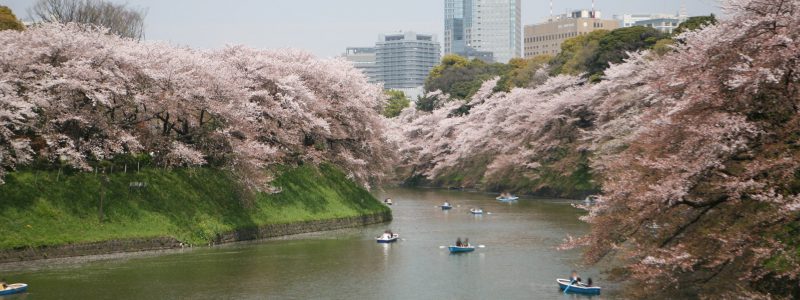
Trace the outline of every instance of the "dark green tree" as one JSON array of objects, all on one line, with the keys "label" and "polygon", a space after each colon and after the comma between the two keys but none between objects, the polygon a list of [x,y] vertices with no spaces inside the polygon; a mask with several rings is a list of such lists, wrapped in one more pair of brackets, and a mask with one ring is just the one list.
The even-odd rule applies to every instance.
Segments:
[{"label": "dark green tree", "polygon": [[439,90],[446,94],[458,99],[468,99],[479,89],[484,81],[506,74],[515,67],[508,64],[496,63],[487,63],[477,59],[469,61],[462,57],[452,55],[448,55],[443,59],[442,63],[433,69],[426,80],[424,88],[426,92],[431,92]]},{"label": "dark green tree", "polygon": [[549,64],[553,57],[545,54],[523,59],[519,58],[512,59],[508,64],[513,68],[507,73],[502,75],[501,79],[494,91],[509,91],[514,88],[522,88],[534,86],[543,82],[547,78],[537,78],[536,76],[537,72]]},{"label": "dark green tree", "polygon": [[704,26],[717,24],[716,15],[712,14],[708,16],[697,16],[688,18],[688,19],[680,24],[673,32],[673,36],[676,36],[688,31],[693,31],[699,29]]},{"label": "dark green tree", "polygon": [[399,116],[402,110],[410,106],[410,101],[402,91],[394,90],[389,90],[385,92],[389,97],[386,107],[384,108],[383,115],[388,118],[393,118]]},{"label": "dark green tree", "polygon": [[610,33],[608,30],[597,30],[587,34],[568,39],[561,44],[561,52],[551,61],[551,75],[558,75],[562,74],[571,75],[577,75],[586,73],[591,62],[595,56],[599,48],[601,39]]},{"label": "dark green tree", "polygon": [[416,104],[416,109],[420,111],[430,112],[437,108],[439,103],[437,103],[437,98],[435,97],[428,97],[424,95],[420,95],[417,99]]},{"label": "dark green tree", "polygon": [[9,7],[4,6],[0,6],[0,30],[16,30],[20,31],[25,29],[25,27],[17,18],[14,14]]},{"label": "dark green tree", "polygon": [[612,31],[600,30],[566,40],[561,46],[562,50],[551,62],[551,75],[567,74],[572,75],[584,74],[593,81],[598,80],[611,63],[620,63],[627,57],[627,53],[653,48],[660,41],[668,36],[655,29],[641,26],[616,29]]},{"label": "dark green tree", "polygon": [[611,63],[618,64],[628,57],[627,53],[651,48],[660,40],[668,36],[667,35],[653,28],[638,26],[623,28],[614,30],[602,37],[599,41],[599,46],[595,54],[588,65],[588,72],[590,77],[596,77],[602,75],[603,71],[608,68]]}]

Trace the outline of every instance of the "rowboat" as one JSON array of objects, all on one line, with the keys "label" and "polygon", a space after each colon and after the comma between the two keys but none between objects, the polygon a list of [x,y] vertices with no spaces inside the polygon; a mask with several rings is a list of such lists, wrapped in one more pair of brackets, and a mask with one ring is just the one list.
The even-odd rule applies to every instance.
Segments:
[{"label": "rowboat", "polygon": [[556,279],[560,290],[564,291],[566,289],[566,293],[571,293],[591,295],[599,295],[601,292],[601,287],[591,286],[587,286],[581,283],[573,283],[568,279]]},{"label": "rowboat", "polygon": [[396,242],[399,238],[399,234],[384,234],[376,238],[377,243],[391,243]]},{"label": "rowboat", "polygon": [[474,246],[452,246],[452,245],[448,247],[450,253],[463,253],[472,252],[476,249],[475,248]]},{"label": "rowboat", "polygon": [[393,203],[392,199],[388,198],[384,200],[384,203],[387,205],[393,205]]},{"label": "rowboat", "polygon": [[444,204],[440,206],[442,210],[449,210],[453,208],[453,206],[452,205],[448,203],[444,203]]},{"label": "rowboat", "polygon": [[479,208],[472,208],[471,210],[470,208],[470,213],[474,214],[475,215],[479,215],[483,214],[483,210]]},{"label": "rowboat", "polygon": [[28,285],[23,283],[16,283],[14,284],[9,284],[6,289],[2,290],[0,290],[0,295],[8,295],[20,293],[27,291]]},{"label": "rowboat", "polygon": [[497,197],[496,200],[503,202],[507,202],[516,201],[520,198],[516,196],[509,196],[507,197]]}]

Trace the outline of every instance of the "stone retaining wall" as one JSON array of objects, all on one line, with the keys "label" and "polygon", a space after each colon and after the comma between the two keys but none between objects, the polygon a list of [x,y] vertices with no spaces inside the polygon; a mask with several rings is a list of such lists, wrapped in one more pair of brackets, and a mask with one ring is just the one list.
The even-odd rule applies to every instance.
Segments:
[{"label": "stone retaining wall", "polygon": [[[160,250],[182,248],[183,244],[174,238],[166,237],[161,238],[116,240],[88,243],[4,250],[0,250],[0,263],[4,263],[47,259],[118,253]],[[274,237],[355,227],[392,221],[391,211],[361,216],[326,220],[267,225],[255,228],[245,228],[219,235],[211,241],[214,245],[234,242],[269,238]]]}]

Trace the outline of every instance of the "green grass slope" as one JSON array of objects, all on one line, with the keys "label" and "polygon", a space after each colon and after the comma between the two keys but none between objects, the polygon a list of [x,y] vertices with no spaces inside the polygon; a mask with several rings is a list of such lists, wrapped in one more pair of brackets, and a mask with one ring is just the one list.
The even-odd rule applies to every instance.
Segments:
[{"label": "green grass slope", "polygon": [[[134,238],[171,237],[193,244],[205,244],[218,233],[264,225],[357,216],[389,210],[367,191],[346,178],[344,174],[328,164],[319,167],[305,166],[284,170],[272,184],[282,188],[281,194],[257,194],[251,207],[245,208],[240,200],[241,192],[232,177],[224,171],[205,168],[172,170],[144,169],[139,172],[115,173],[109,176],[109,182],[102,186],[101,176],[87,173],[59,174],[53,171],[22,171],[9,174],[4,185],[0,185],[0,249],[57,245]],[[129,190],[130,182],[146,182],[148,187],[138,190]],[[105,191],[102,223],[98,217],[101,191]]]}]

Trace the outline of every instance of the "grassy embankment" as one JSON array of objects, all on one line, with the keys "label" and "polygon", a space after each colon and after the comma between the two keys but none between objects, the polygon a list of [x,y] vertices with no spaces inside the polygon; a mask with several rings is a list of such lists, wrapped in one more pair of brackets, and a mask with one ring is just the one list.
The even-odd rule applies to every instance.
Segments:
[{"label": "grassy embankment", "polygon": [[[110,181],[101,187],[101,176],[89,173],[60,174],[54,171],[23,171],[11,173],[5,178],[6,183],[0,187],[0,250],[5,249],[136,238],[171,237],[193,244],[205,244],[217,234],[243,228],[249,228],[266,225],[357,216],[389,210],[367,191],[346,178],[344,174],[331,166],[324,165],[318,168],[307,166],[284,170],[272,184],[282,188],[282,193],[256,195],[251,208],[243,208],[237,183],[225,171],[203,168],[166,171],[159,169],[143,169],[139,172],[116,173],[109,176]],[[102,223],[99,217],[99,200],[102,189],[105,191]],[[129,190],[130,182],[147,182],[146,189]]]}]

